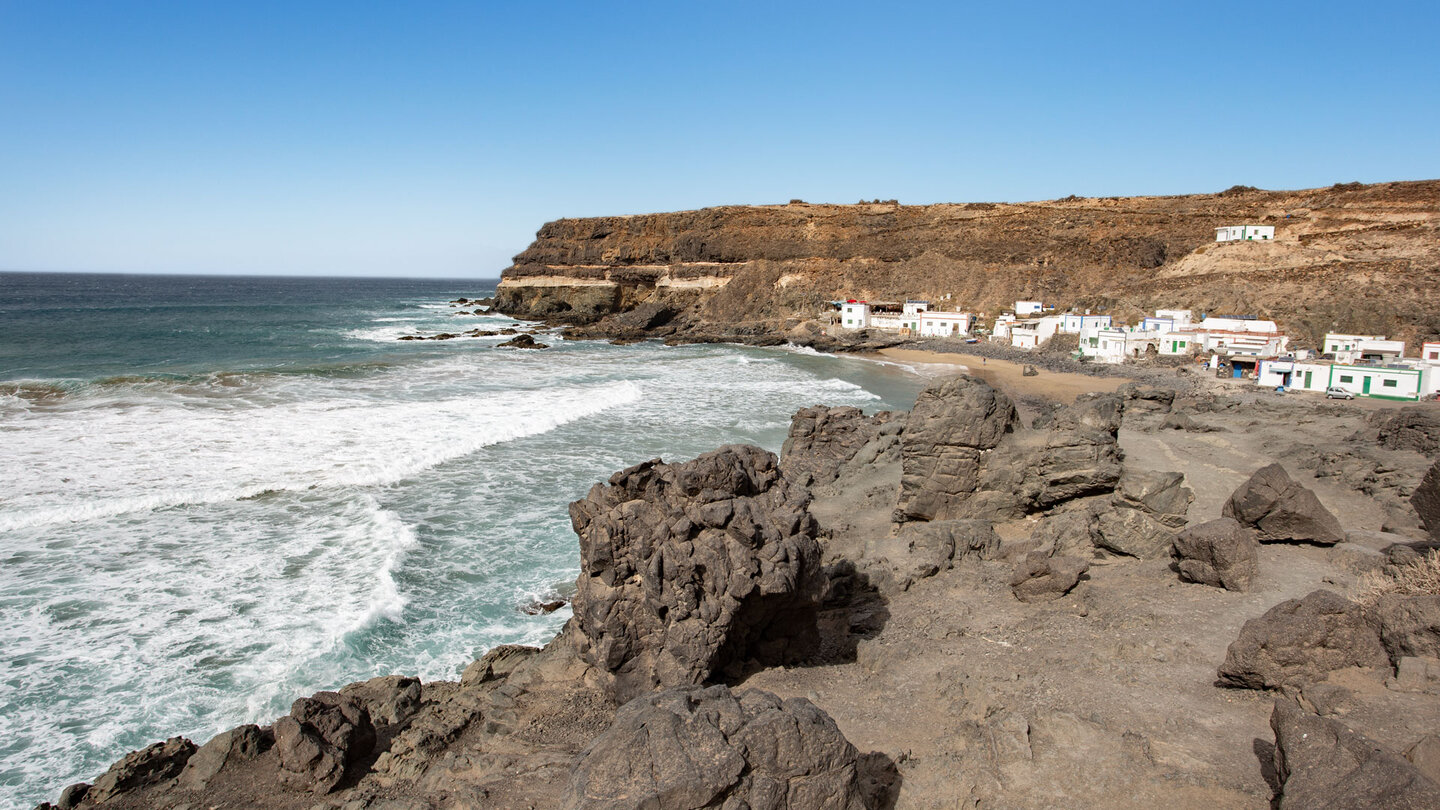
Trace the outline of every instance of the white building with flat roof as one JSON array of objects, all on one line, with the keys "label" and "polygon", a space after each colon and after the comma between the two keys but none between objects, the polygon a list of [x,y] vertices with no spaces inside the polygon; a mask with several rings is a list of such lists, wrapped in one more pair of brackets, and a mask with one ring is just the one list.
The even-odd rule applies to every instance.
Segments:
[{"label": "white building with flat roof", "polygon": [[1268,241],[1274,238],[1275,226],[1253,225],[1238,225],[1234,226],[1224,226],[1215,228],[1215,242],[1240,241]]},{"label": "white building with flat roof", "polygon": [[1106,315],[1096,315],[1067,313],[1061,316],[1059,332],[1067,334],[1078,334],[1087,327],[1104,328],[1112,326],[1112,316]]},{"label": "white building with flat roof", "polygon": [[868,302],[851,300],[841,304],[841,327],[845,329],[861,329],[870,327]]},{"label": "white building with flat roof", "polygon": [[1352,335],[1336,333],[1331,333],[1326,335],[1322,344],[1323,353],[1331,355],[1337,361],[1342,363],[1373,362],[1387,362],[1400,360],[1404,354],[1405,342],[1388,340],[1385,336],[1371,335]]},{"label": "white building with flat roof", "polygon": [[973,313],[925,311],[919,315],[919,335],[927,337],[944,337],[968,335],[974,320]]},{"label": "white building with flat roof", "polygon": [[1038,314],[1043,311],[1043,303],[1040,301],[1022,301],[1016,300],[1014,310],[1017,317],[1025,317],[1029,315]]}]

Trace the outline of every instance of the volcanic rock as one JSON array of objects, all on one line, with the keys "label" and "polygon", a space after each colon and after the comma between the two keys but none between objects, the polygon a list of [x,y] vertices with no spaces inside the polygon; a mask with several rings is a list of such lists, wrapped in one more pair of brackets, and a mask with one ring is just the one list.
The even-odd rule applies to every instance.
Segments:
[{"label": "volcanic rock", "polygon": [[818,406],[798,410],[792,418],[790,430],[782,448],[780,466],[786,476],[798,482],[814,485],[834,482],[844,464],[852,463],[862,466],[883,458],[898,460],[900,444],[899,435],[906,425],[907,413],[882,411],[867,418],[859,408]]},{"label": "volcanic rock", "polygon": [[656,459],[621,471],[570,506],[571,523],[580,538],[582,569],[573,603],[577,645],[582,658],[613,678],[614,691],[621,701],[658,688],[698,684],[752,659],[761,663],[793,663],[812,653],[818,644],[817,612],[825,587],[815,522],[808,512],[809,492],[781,475],[775,456],[755,446],[731,445],[678,465]]},{"label": "volcanic rock", "polygon": [[419,709],[421,698],[421,683],[419,678],[395,675],[378,677],[362,682],[349,684],[340,690],[341,695],[356,702],[366,710],[372,723],[378,726],[396,726],[404,724]]},{"label": "volcanic rock", "polygon": [[1405,656],[1440,657],[1440,595],[1428,594],[1405,595],[1389,594],[1380,597],[1373,610],[1372,616],[1379,626],[1381,640],[1391,659],[1396,661]]},{"label": "volcanic rock", "polygon": [[[540,343],[536,341],[528,334],[520,334],[510,340],[498,344],[498,347],[505,347],[525,349],[543,349],[550,347],[546,344]],[[504,333],[505,329],[500,331]]]},{"label": "volcanic rock", "polygon": [[1276,605],[1260,617],[1247,621],[1236,641],[1229,646],[1225,661],[1218,670],[1219,684],[1223,686],[1271,690],[1323,681],[1330,671],[1353,666],[1379,670],[1388,669],[1390,662],[1377,632],[1366,620],[1359,605],[1330,591],[1316,590],[1300,600],[1287,600]]},{"label": "volcanic rock", "polygon": [[1112,491],[1121,474],[1116,436],[1121,417],[1121,399],[1113,395],[1086,395],[1050,416],[1040,430],[1023,431],[1011,400],[979,379],[963,375],[936,382],[919,395],[901,437],[903,466],[900,495],[895,513],[896,522],[963,518],[1010,519],[1050,508],[1071,499]]},{"label": "volcanic rock", "polygon": [[569,810],[664,808],[678,810],[745,808],[864,810],[865,805],[857,773],[859,755],[829,716],[802,697],[783,700],[759,689],[733,692],[724,686],[679,688],[637,698],[619,708],[613,724],[591,742],[575,766],[563,807]]},{"label": "volcanic rock", "polygon": [[110,767],[86,792],[84,801],[94,804],[107,802],[126,793],[173,778],[179,774],[196,750],[194,743],[182,737],[174,737],[162,743],[155,743],[143,749],[131,752]]},{"label": "volcanic rock", "polygon": [[1252,533],[1232,518],[1224,517],[1215,520],[1189,527],[1175,538],[1173,545],[1180,579],[1235,591],[1248,591],[1256,572],[1257,560],[1257,545]]},{"label": "volcanic rock", "polygon": [[1074,588],[1082,575],[1088,570],[1089,564],[1086,560],[1075,557],[1051,557],[1039,552],[1031,552],[1014,567],[1010,581],[1013,593],[1021,602],[1033,602],[1053,600],[1062,596]]},{"label": "volcanic rock", "polygon": [[1275,735],[1274,764],[1280,787],[1277,806],[1283,810],[1358,810],[1383,807],[1392,810],[1417,810],[1440,807],[1440,786],[1430,780],[1405,758],[1385,750],[1373,741],[1332,719],[1320,717],[1305,710],[1292,700],[1281,698],[1276,701],[1270,722]]},{"label": "volcanic rock", "polygon": [[1194,501],[1194,492],[1185,485],[1185,474],[1177,472],[1160,472],[1127,470],[1120,479],[1115,498],[1116,505],[1144,511],[1162,525],[1172,528],[1179,528],[1186,525],[1189,506]]},{"label": "volcanic rock", "polygon": [[1401,450],[1410,450],[1431,458],[1440,453],[1440,416],[1433,408],[1422,406],[1410,406],[1399,409],[1378,411],[1369,415],[1366,420],[1368,430],[1359,431],[1353,439],[1371,440],[1388,449]]},{"label": "volcanic rock", "polygon": [[212,779],[228,764],[254,760],[274,745],[274,737],[271,731],[248,723],[217,735],[198,749],[188,760],[179,775],[178,786],[188,790],[204,790]]},{"label": "volcanic rock", "polygon": [[1440,543],[1440,462],[1436,462],[1429,469],[1411,497],[1411,503],[1434,540]]},{"label": "volcanic rock", "polygon": [[1279,463],[1261,468],[1232,494],[1221,513],[1257,530],[1260,542],[1305,542],[1323,545],[1333,545],[1347,539],[1339,521],[1321,503],[1314,493],[1293,481]]},{"label": "volcanic rock", "polygon": [[321,794],[328,793],[340,783],[350,765],[371,753],[376,741],[375,730],[367,711],[358,701],[334,692],[319,692],[311,698],[300,698],[293,703],[290,714],[277,720],[273,726],[280,767],[280,783],[286,787]]}]

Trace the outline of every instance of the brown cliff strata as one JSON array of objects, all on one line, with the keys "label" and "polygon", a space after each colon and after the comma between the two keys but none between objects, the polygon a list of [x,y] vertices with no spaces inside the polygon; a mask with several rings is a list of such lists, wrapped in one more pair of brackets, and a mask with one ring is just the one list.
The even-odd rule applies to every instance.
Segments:
[{"label": "brown cliff strata", "polygon": [[[685,212],[559,220],[548,223],[502,275],[495,306],[505,314],[584,326],[574,337],[658,337],[749,342],[776,336],[824,313],[827,302],[850,297],[874,300],[921,298],[995,315],[1018,299],[1041,299],[1060,308],[1091,308],[1131,320],[1160,306],[1272,317],[1299,340],[1314,342],[1327,330],[1385,334],[1411,340],[1440,334],[1440,315],[1432,306],[1440,291],[1440,180],[1287,191],[1233,190],[1225,193],[1163,197],[1079,198],[1023,203],[726,206]],[[1246,223],[1276,225],[1275,241],[1216,244],[1214,227]],[[609,319],[648,306],[640,324]]]}]

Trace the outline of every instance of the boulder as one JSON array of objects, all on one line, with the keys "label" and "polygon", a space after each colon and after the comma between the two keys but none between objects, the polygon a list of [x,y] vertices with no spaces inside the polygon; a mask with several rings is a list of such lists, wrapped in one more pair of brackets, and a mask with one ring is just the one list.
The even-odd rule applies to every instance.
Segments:
[{"label": "boulder", "polygon": [[569,506],[572,525],[580,540],[582,570],[573,602],[576,645],[581,658],[610,676],[615,696],[622,701],[654,689],[703,683],[727,669],[738,670],[751,661],[767,664],[794,663],[811,655],[818,647],[817,613],[826,585],[814,520],[808,512],[809,491],[781,475],[775,456],[755,446],[731,445],[677,465],[656,459],[621,471]]},{"label": "boulder", "polygon": [[373,724],[387,726],[401,726],[412,717],[419,708],[421,699],[421,683],[418,678],[405,676],[392,675],[373,678],[366,681],[349,684],[340,690],[340,694],[357,702],[365,708]]},{"label": "boulder", "polygon": [[132,791],[166,781],[179,775],[196,749],[194,743],[182,737],[174,737],[162,743],[155,743],[143,749],[131,752],[110,767],[84,794],[84,801],[93,804],[102,804]]},{"label": "boulder", "polygon": [[1159,425],[1160,430],[1177,430],[1187,432],[1201,433],[1224,432],[1224,429],[1197,421],[1185,413],[1170,413]]},{"label": "boulder", "polygon": [[486,653],[478,660],[469,665],[463,672],[461,682],[463,686],[470,687],[501,679],[540,652],[540,648],[522,645],[505,644],[497,646]]},{"label": "boulder", "polygon": [[1000,547],[1000,541],[990,522],[979,520],[948,520],[909,524],[901,526],[899,538],[905,545],[907,552],[905,562],[896,573],[903,578],[920,579],[953,568],[953,560],[969,556],[989,560],[997,555]]},{"label": "boulder", "polygon": [[790,430],[782,448],[780,466],[786,476],[801,483],[826,484],[834,481],[843,466],[853,461],[858,464],[867,464],[880,459],[899,460],[899,436],[906,423],[907,413],[883,411],[867,418],[859,408],[818,406],[799,410],[792,418]]},{"label": "boulder", "polygon": [[1087,510],[1050,514],[1039,520],[1030,536],[1028,547],[1048,556],[1076,556],[1083,557],[1091,555],[1100,540],[1098,521],[1095,515]]},{"label": "boulder", "polygon": [[273,746],[275,740],[271,731],[252,724],[240,726],[217,735],[190,756],[178,778],[178,786],[183,789],[198,791],[206,789],[211,781],[227,764],[252,761]]},{"label": "boulder", "polygon": [[1276,805],[1280,810],[1359,810],[1373,808],[1392,810],[1417,810],[1440,807],[1440,788],[1403,757],[1387,751],[1370,739],[1351,730],[1337,721],[1312,714],[1290,699],[1276,699],[1270,722],[1276,741],[1273,756],[1276,775],[1280,785]]},{"label": "boulder", "polygon": [[1421,738],[1403,753],[1405,758],[1409,761],[1427,778],[1434,782],[1440,783],[1440,736],[1432,734]]},{"label": "boulder", "polygon": [[[545,349],[550,347],[546,344],[540,343],[536,341],[528,334],[520,334],[510,340],[497,344],[500,347],[504,347],[524,349]],[[506,333],[506,330],[501,330],[502,334]]]},{"label": "boulder", "polygon": [[1144,386],[1137,383],[1126,383],[1118,388],[1116,393],[1124,399],[1126,410],[1158,412],[1159,413],[1169,413],[1172,409],[1176,393],[1173,389],[1150,386]]},{"label": "boulder", "polygon": [[1403,595],[1399,594],[1388,594],[1380,597],[1372,610],[1372,617],[1379,626],[1381,640],[1392,661],[1408,656],[1440,658],[1440,595],[1430,594]]},{"label": "boulder", "polygon": [[1411,504],[1419,515],[1425,527],[1435,541],[1440,542],[1440,460],[1429,468],[1421,483],[1414,491],[1411,497]]},{"label": "boulder", "polygon": [[1256,572],[1257,562],[1257,544],[1251,532],[1232,518],[1223,517],[1218,519],[1189,527],[1175,538],[1173,545],[1180,579],[1235,591],[1249,590]]},{"label": "boulder", "polygon": [[1142,559],[1155,559],[1170,555],[1175,534],[1140,509],[1116,508],[1102,511],[1098,516],[1098,535],[1096,545],[1118,553]]},{"label": "boulder", "polygon": [[1392,410],[1382,410],[1371,413],[1366,419],[1367,429],[1357,433],[1352,439],[1369,439],[1388,449],[1397,450],[1409,450],[1431,458],[1440,453],[1440,415],[1431,407],[1416,405]]},{"label": "boulder", "polygon": [[376,741],[375,730],[367,711],[358,701],[334,692],[319,692],[311,698],[297,699],[292,705],[290,714],[277,720],[273,727],[280,768],[280,783],[287,788],[322,794],[330,793],[342,780],[349,767],[372,752]]},{"label": "boulder", "polygon": [[1287,600],[1276,605],[1260,617],[1247,621],[1236,641],[1229,646],[1225,660],[1218,670],[1219,685],[1231,687],[1274,690],[1286,687],[1299,687],[1325,679],[1330,671],[1348,667],[1359,667],[1388,670],[1390,662],[1376,630],[1366,620],[1360,606],[1331,591],[1317,590],[1299,600]]},{"label": "boulder", "polygon": [[1121,476],[1120,455],[1116,439],[1121,417],[1121,399],[1114,395],[1083,395],[1072,405],[1036,421],[1039,429],[1023,430],[1012,401],[980,380],[963,375],[935,383],[920,394],[901,436],[902,477],[894,522],[973,518],[1003,521],[1046,510],[1073,499],[1112,491]]},{"label": "boulder", "polygon": [[1323,545],[1333,545],[1347,538],[1336,517],[1326,509],[1312,491],[1293,481],[1279,463],[1261,468],[1231,494],[1221,513],[1257,530],[1260,542],[1305,542]]},{"label": "boulder", "polygon": [[611,726],[591,742],[574,768],[562,806],[568,810],[612,810],[654,808],[681,810],[746,808],[863,810],[865,802],[857,772],[859,755],[829,716],[802,697],[783,700],[759,689],[733,693],[724,686],[673,689],[637,698],[620,707]]},{"label": "boulder", "polygon": [[1115,505],[1144,511],[1162,525],[1172,528],[1179,528],[1186,525],[1189,506],[1194,501],[1194,492],[1185,485],[1185,474],[1177,472],[1133,471],[1128,469],[1120,478],[1115,497]]},{"label": "boulder", "polygon": [[1049,601],[1060,597],[1072,590],[1089,567],[1089,562],[1081,558],[1061,556],[1052,557],[1040,552],[1032,552],[1017,564],[1011,573],[1010,584],[1015,597],[1023,602]]}]

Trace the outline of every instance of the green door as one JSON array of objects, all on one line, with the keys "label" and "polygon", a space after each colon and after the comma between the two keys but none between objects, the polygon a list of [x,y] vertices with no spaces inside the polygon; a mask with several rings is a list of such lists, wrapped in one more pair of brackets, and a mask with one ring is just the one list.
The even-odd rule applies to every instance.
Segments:
[{"label": "green door", "polygon": [[1304,378],[1304,388],[1308,390],[1311,388],[1313,372],[1306,370]]},{"label": "green door", "polygon": [[1371,379],[1368,375],[1363,378],[1362,387],[1362,394],[1368,395],[1370,393]]}]

